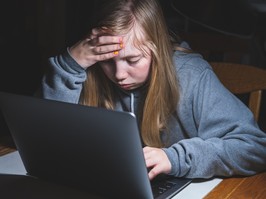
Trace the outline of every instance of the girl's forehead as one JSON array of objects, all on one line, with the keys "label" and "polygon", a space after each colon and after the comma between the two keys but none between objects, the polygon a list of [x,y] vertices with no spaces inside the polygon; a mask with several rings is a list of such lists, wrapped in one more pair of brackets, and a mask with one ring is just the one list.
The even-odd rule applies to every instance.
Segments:
[{"label": "girl's forehead", "polygon": [[137,51],[141,51],[145,45],[146,40],[144,35],[142,31],[138,29],[133,29],[133,27],[130,31],[120,36],[124,37],[123,38],[123,42],[124,48],[127,48],[131,50]]},{"label": "girl's forehead", "polygon": [[124,40],[125,38],[125,42],[132,42],[130,43],[135,44],[137,43],[142,44],[140,43],[144,44],[145,40],[145,35],[143,30],[140,26],[135,24],[130,30],[123,34]]},{"label": "girl's forehead", "polygon": [[135,56],[143,54],[143,53],[140,49],[140,48],[135,45],[132,40],[129,39],[125,37],[123,39],[123,48],[120,52],[118,57],[122,57]]},{"label": "girl's forehead", "polygon": [[150,54],[150,51],[147,46],[147,41],[145,32],[141,26],[137,23],[135,23],[127,29],[125,29],[120,32],[118,32],[114,31],[115,35],[120,36],[123,38],[123,48],[120,52],[117,58],[121,58],[124,57],[137,55]]}]

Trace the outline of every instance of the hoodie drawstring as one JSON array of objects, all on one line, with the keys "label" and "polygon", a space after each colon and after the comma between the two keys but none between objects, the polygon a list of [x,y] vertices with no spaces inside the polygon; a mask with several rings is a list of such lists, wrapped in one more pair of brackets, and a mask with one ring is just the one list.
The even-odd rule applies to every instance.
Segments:
[{"label": "hoodie drawstring", "polygon": [[135,114],[134,107],[134,95],[135,94],[131,93],[130,102],[130,113],[131,111],[134,115]]}]

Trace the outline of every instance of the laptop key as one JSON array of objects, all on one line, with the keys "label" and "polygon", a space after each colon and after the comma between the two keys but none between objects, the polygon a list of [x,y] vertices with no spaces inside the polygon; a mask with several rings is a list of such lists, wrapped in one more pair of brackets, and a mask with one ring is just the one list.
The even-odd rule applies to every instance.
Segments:
[{"label": "laptop key", "polygon": [[152,186],[152,190],[155,197],[162,194],[173,187],[176,183],[170,182],[167,181],[167,182],[156,183],[156,184]]}]

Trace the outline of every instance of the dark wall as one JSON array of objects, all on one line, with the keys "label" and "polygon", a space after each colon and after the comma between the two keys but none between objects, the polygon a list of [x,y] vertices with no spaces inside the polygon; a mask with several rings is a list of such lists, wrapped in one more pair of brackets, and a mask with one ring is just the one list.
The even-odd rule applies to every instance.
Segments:
[{"label": "dark wall", "polygon": [[62,48],[64,47],[65,37],[65,27],[64,21],[65,17],[64,2],[59,0],[55,1],[43,0],[11,0],[3,2],[0,8],[0,22],[1,26],[0,37],[0,52],[1,60],[0,65],[1,69],[0,82],[0,90],[5,91],[24,94],[31,94],[35,91],[39,84],[43,69],[42,61],[51,55],[58,52]]},{"label": "dark wall", "polygon": [[11,0],[6,1],[2,1],[0,8],[0,22],[1,26],[0,31],[0,66],[1,70],[0,75],[0,91],[5,91],[22,94],[32,94],[38,88],[44,68],[44,64],[48,57],[58,54],[67,47],[71,45],[83,36],[89,30],[91,22],[93,19],[94,10],[97,0]]}]

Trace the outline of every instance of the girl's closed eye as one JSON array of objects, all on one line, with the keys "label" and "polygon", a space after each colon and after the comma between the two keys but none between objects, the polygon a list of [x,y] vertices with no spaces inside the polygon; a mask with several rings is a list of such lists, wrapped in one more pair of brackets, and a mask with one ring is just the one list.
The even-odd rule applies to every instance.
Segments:
[{"label": "girl's closed eye", "polygon": [[140,56],[135,57],[127,58],[126,61],[131,65],[137,64],[141,59],[143,57]]},{"label": "girl's closed eye", "polygon": [[136,64],[141,60],[139,59],[135,60],[127,60],[128,63],[132,65]]}]

